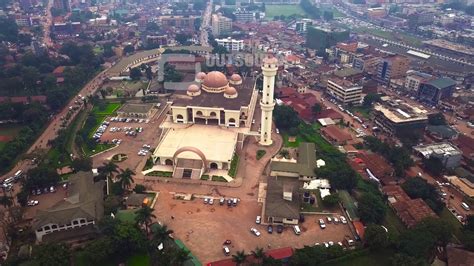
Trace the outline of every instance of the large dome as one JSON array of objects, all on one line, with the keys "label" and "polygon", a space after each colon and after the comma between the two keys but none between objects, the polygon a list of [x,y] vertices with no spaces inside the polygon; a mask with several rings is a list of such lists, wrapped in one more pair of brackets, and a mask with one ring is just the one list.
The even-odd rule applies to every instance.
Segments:
[{"label": "large dome", "polygon": [[209,73],[208,73],[204,79],[203,84],[205,87],[210,88],[219,89],[227,86],[228,85],[228,81],[226,77],[223,73],[217,71],[213,71]]}]

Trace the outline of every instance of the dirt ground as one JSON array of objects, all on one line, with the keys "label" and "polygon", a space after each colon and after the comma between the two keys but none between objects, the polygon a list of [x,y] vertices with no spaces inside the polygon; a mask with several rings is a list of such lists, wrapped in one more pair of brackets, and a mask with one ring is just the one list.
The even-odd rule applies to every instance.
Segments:
[{"label": "dirt ground", "polygon": [[[266,249],[273,248],[288,247],[301,248],[305,245],[313,245],[318,242],[331,241],[338,242],[343,240],[346,235],[351,235],[349,226],[340,224],[329,224],[323,231],[315,221],[325,216],[314,215],[306,217],[305,222],[300,225],[302,231],[301,235],[295,235],[291,227],[286,228],[282,234],[278,234],[275,226],[273,234],[268,234],[266,225],[259,225],[255,223],[256,216],[261,214],[262,204],[258,204],[255,199],[244,199],[235,207],[220,206],[216,201],[213,205],[205,205],[201,199],[197,199],[187,202],[173,199],[170,193],[161,193],[155,208],[155,213],[160,221],[168,225],[174,232],[174,237],[181,239],[197,258],[203,263],[210,262],[226,258],[221,249],[223,242],[228,239],[232,241],[230,248],[232,254],[241,250],[249,252],[257,247],[261,247]],[[261,232],[261,236],[257,237],[250,232],[250,227],[255,227]],[[170,219],[172,214],[175,219]]]}]

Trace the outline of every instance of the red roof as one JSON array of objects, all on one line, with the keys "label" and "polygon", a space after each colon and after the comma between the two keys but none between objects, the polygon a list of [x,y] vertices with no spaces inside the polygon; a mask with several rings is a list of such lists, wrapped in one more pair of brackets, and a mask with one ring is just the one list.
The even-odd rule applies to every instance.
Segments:
[{"label": "red roof", "polygon": [[59,66],[57,67],[53,70],[53,74],[56,76],[62,75],[64,73],[65,67],[66,66]]},{"label": "red roof", "polygon": [[339,144],[340,144],[347,141],[352,140],[352,136],[348,133],[339,128],[338,126],[334,125],[329,125],[331,126],[323,127],[321,130],[321,134],[326,137],[330,139],[331,142],[335,142]]},{"label": "red roof", "polygon": [[363,239],[365,234],[365,227],[363,223],[359,221],[353,221],[353,224],[357,233],[361,239]]},{"label": "red roof", "polygon": [[355,53],[357,51],[358,43],[356,42],[352,43],[339,43],[335,46],[341,50],[348,52]]},{"label": "red roof", "polygon": [[300,118],[307,121],[311,121],[313,117],[312,111],[312,107],[306,102],[302,99],[298,98],[283,98],[282,101],[283,101],[285,105],[291,106],[298,114]]},{"label": "red roof", "polygon": [[338,112],[333,109],[326,109],[322,111],[316,116],[317,119],[326,118],[330,118],[334,120],[338,120],[343,119],[343,116]]}]

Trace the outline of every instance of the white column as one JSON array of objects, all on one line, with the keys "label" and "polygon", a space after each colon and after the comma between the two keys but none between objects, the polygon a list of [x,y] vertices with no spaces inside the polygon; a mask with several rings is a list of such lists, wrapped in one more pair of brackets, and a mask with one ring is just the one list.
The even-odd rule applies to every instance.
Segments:
[{"label": "white column", "polygon": [[268,57],[264,59],[262,64],[263,84],[262,98],[260,104],[262,112],[261,119],[261,125],[260,140],[259,144],[263,146],[268,146],[272,144],[272,114],[274,107],[275,103],[273,95],[274,95],[274,91],[275,77],[278,69],[277,65],[278,61],[275,57]]}]

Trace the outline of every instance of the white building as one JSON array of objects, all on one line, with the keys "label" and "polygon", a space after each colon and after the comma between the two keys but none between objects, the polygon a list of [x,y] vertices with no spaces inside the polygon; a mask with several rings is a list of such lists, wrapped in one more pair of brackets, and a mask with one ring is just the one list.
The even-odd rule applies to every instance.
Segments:
[{"label": "white building", "polygon": [[218,45],[224,46],[228,51],[239,51],[243,50],[244,46],[244,44],[243,40],[236,40],[229,37],[228,38],[218,39],[216,39]]},{"label": "white building", "polygon": [[362,86],[359,86],[347,80],[336,78],[332,78],[328,80],[327,87],[327,92],[331,95],[336,98],[336,100],[340,102],[345,105],[346,104],[352,104],[356,105],[361,103],[362,99]]}]

